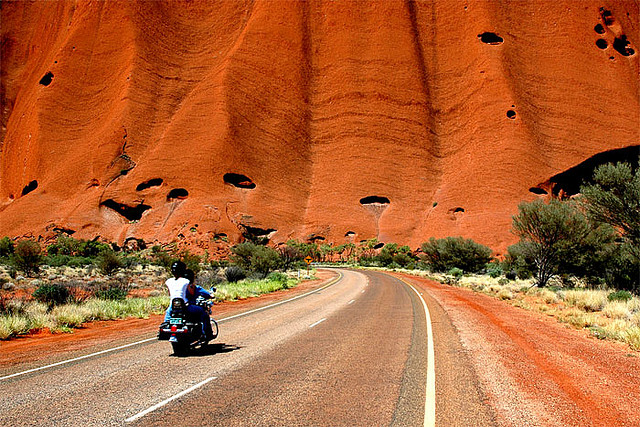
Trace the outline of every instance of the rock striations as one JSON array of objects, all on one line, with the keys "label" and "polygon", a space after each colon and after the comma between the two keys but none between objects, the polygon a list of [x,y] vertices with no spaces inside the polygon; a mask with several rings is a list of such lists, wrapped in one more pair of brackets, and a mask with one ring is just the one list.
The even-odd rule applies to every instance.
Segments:
[{"label": "rock striations", "polygon": [[511,219],[520,201],[567,194],[553,178],[591,159],[618,160],[636,157],[639,144],[639,9],[637,0],[560,0],[298,1],[112,1],[8,1],[1,4],[2,31],[0,206],[0,235],[49,238],[62,230],[82,238],[97,237],[122,242],[133,237],[151,242],[183,241],[211,252],[220,241],[238,242],[244,234],[264,235],[276,243],[292,238],[338,243],[374,238],[416,246],[432,236],[462,235],[493,247],[498,253],[515,240],[510,233]]}]

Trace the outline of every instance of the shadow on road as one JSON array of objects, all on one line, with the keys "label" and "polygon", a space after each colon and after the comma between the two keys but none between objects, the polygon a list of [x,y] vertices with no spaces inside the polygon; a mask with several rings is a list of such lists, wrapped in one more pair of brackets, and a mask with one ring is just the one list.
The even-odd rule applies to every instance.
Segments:
[{"label": "shadow on road", "polygon": [[236,345],[230,345],[223,343],[211,343],[201,348],[197,351],[192,354],[198,356],[205,356],[212,355],[220,353],[226,353],[241,349],[241,347]]}]

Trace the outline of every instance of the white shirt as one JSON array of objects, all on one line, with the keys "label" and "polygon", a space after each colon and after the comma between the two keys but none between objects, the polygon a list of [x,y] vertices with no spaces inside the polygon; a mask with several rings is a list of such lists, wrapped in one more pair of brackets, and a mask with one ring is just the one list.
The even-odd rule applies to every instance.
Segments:
[{"label": "white shirt", "polygon": [[187,300],[186,295],[188,284],[190,283],[188,279],[182,277],[177,279],[173,278],[168,279],[165,283],[169,290],[170,296],[170,300],[173,300],[175,298],[182,298],[186,302]]}]

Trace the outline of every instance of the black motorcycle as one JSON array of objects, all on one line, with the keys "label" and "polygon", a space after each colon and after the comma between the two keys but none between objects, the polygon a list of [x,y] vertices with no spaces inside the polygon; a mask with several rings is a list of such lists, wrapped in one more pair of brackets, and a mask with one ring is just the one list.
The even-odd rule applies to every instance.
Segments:
[{"label": "black motorcycle", "polygon": [[[187,313],[187,303],[181,298],[174,298],[171,302],[170,318],[168,322],[163,322],[160,326],[158,336],[158,340],[168,340],[172,345],[174,354],[179,356],[186,355],[189,351],[198,347],[205,347],[209,340],[202,334],[202,326],[199,319],[195,319]],[[196,305],[201,306],[210,316],[212,311],[213,302],[202,297],[196,298]],[[218,335],[218,323],[211,317],[211,323],[213,334],[211,339],[215,339]]]}]

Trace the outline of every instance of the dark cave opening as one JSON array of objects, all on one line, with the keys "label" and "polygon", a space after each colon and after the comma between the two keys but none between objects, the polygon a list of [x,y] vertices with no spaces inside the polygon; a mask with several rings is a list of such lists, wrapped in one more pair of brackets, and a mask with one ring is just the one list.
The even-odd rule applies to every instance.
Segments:
[{"label": "dark cave opening", "polygon": [[256,185],[250,178],[246,176],[241,174],[231,173],[226,173],[223,177],[224,182],[228,184],[232,185],[238,188],[249,189],[255,189]]},{"label": "dark cave opening", "polygon": [[38,188],[38,184],[37,180],[33,180],[23,188],[22,192],[22,196],[23,196],[33,191]]},{"label": "dark cave opening", "polygon": [[598,166],[609,163],[614,163],[625,162],[630,163],[633,169],[637,170],[639,163],[640,149],[640,145],[620,149],[612,150],[597,154],[577,165],[569,169],[550,178],[550,182],[554,183],[552,192],[554,196],[558,196],[562,192],[564,196],[569,197],[580,193],[580,186],[592,182],[593,173]]},{"label": "dark cave opening", "polygon": [[136,191],[142,191],[149,188],[154,187],[160,186],[163,182],[163,179],[159,178],[154,178],[139,184],[136,188]]},{"label": "dark cave opening", "polygon": [[46,86],[50,85],[54,76],[52,72],[49,71],[43,76],[39,82],[40,85]]},{"label": "dark cave opening", "polygon": [[143,214],[146,210],[151,209],[151,206],[141,203],[135,206],[131,206],[116,202],[112,199],[108,199],[101,203],[101,206],[104,206],[113,210],[130,221],[140,220]]},{"label": "dark cave opening", "polygon": [[630,47],[630,43],[627,39],[626,35],[623,35],[619,38],[617,37],[614,39],[613,46],[616,51],[625,57],[634,55],[635,53],[634,49]]},{"label": "dark cave opening", "polygon": [[167,200],[172,200],[177,199],[182,200],[187,198],[189,194],[187,190],[183,188],[175,188],[170,191],[167,196]]},{"label": "dark cave opening", "polygon": [[360,203],[363,205],[370,205],[381,204],[386,205],[390,204],[390,200],[386,197],[376,196],[368,196],[361,199],[360,198]]},{"label": "dark cave opening", "polygon": [[604,39],[598,39],[595,44],[596,44],[597,47],[601,49],[606,49],[608,46],[608,42]]},{"label": "dark cave opening", "polygon": [[480,41],[486,44],[493,45],[498,45],[503,43],[504,39],[496,34],[492,32],[484,32],[484,33],[477,35],[480,40]]},{"label": "dark cave opening", "polygon": [[529,190],[531,193],[539,195],[547,195],[548,193],[547,191],[541,188],[537,187],[531,187]]}]

